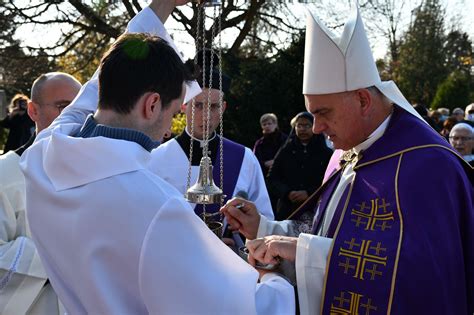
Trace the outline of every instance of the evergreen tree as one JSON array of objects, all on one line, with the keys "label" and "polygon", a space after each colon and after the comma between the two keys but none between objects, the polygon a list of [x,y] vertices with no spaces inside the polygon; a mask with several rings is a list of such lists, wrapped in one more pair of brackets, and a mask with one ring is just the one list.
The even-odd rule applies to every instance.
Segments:
[{"label": "evergreen tree", "polygon": [[290,47],[277,53],[273,58],[257,56],[251,58],[247,57],[236,57],[232,55],[226,55],[225,68],[227,73],[233,74],[231,92],[227,99],[228,105],[225,115],[224,128],[226,135],[231,139],[253,148],[254,143],[261,135],[259,120],[261,115],[268,112],[273,112],[278,116],[280,129],[286,133],[290,131],[290,120],[297,113],[305,110],[302,88],[304,49],[305,38],[301,35],[296,37]]},{"label": "evergreen tree", "polygon": [[457,107],[464,107],[469,104],[470,82],[470,77],[467,73],[457,70],[452,73],[440,84],[433,101],[430,107],[435,109],[441,107],[451,108],[451,110]]},{"label": "evergreen tree", "polygon": [[471,71],[473,54],[472,43],[467,33],[456,30],[452,30],[447,36],[445,45],[446,57],[446,66],[450,73],[454,71],[459,71],[466,74],[470,74]]},{"label": "evergreen tree", "polygon": [[410,25],[408,30],[402,39],[398,67],[396,71],[396,78],[401,90],[410,101],[425,104],[430,104],[434,97],[438,86],[446,77],[448,73],[447,69],[445,65],[446,55],[443,47],[445,43],[444,26],[444,13],[439,0],[428,0],[414,11],[414,20]]}]

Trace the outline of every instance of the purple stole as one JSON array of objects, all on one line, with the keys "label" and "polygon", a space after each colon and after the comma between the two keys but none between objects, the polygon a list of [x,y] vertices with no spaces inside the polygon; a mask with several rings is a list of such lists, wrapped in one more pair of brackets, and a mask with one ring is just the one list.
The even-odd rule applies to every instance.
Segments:
[{"label": "purple stole", "polygon": [[327,236],[334,239],[328,263],[329,267],[323,301],[324,301],[323,314],[336,313],[343,314],[348,311],[363,314],[386,314],[390,307],[390,303],[393,297],[394,274],[400,254],[402,217],[394,186],[398,171],[398,159],[389,159],[383,162],[375,164],[371,168],[357,172],[353,183],[345,190],[337,207],[332,221]]},{"label": "purple stole", "polygon": [[[228,200],[234,197],[233,195],[237,181],[238,180],[245,152],[245,147],[233,141],[223,138],[223,167],[224,171],[223,186],[223,191],[225,196],[224,203]],[[216,159],[213,162],[213,179],[216,186],[220,187],[220,159],[219,161],[220,152],[216,155]],[[211,204],[206,206],[206,213],[214,213],[218,212],[220,208],[220,204]],[[203,210],[203,206],[199,204],[195,206],[195,213],[198,215],[202,214]]]}]

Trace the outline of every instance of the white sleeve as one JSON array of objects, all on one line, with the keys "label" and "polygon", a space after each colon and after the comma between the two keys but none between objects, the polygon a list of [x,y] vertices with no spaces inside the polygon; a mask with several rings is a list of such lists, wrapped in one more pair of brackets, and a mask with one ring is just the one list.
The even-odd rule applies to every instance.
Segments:
[{"label": "white sleeve", "polygon": [[259,212],[263,215],[270,220],[274,220],[274,215],[269,196],[266,186],[263,174],[259,163],[257,159],[250,149],[246,148],[245,149],[244,163],[247,163],[248,168],[252,175],[250,181],[248,194],[250,199],[256,206]]},{"label": "white sleeve", "polygon": [[[281,277],[274,273],[268,273],[261,278],[261,282],[257,285],[256,298],[256,304],[257,314],[267,315],[268,314],[279,314],[283,315],[294,314],[295,312],[294,290],[292,286],[288,286],[288,282]],[[292,300],[288,299],[292,296]]]},{"label": "white sleeve", "polygon": [[[262,283],[257,285],[258,272],[239,257],[210,231],[196,215],[188,204],[181,200],[173,198],[166,202],[160,209],[148,228],[144,239],[140,257],[139,272],[140,293],[149,313],[154,314],[282,314],[288,310],[294,313],[294,294],[293,287],[281,277],[272,274],[265,278]],[[275,305],[280,309],[275,312]]]},{"label": "white sleeve", "polygon": [[298,295],[301,314],[317,314],[320,312],[322,292],[323,288],[326,269],[327,260],[331,245],[333,240],[328,238],[302,233],[301,233],[298,239],[295,265],[298,288]]},{"label": "white sleeve", "polygon": [[299,232],[294,230],[293,221],[289,220],[279,221],[275,221],[267,219],[266,217],[261,215],[260,217],[260,221],[257,233],[257,238],[259,238],[271,235],[277,235],[292,236],[297,237],[299,234]]}]

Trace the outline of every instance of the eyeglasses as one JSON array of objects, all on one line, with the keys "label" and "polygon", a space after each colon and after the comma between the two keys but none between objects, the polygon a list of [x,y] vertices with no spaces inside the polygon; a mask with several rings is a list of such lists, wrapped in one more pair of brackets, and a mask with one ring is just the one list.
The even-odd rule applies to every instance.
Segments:
[{"label": "eyeglasses", "polygon": [[[207,104],[205,104],[201,102],[195,102],[195,104],[194,105],[196,110],[202,111],[205,106],[207,107]],[[219,109],[220,106],[219,103],[211,103],[210,106],[211,111],[215,111]]]},{"label": "eyeglasses", "polygon": [[38,105],[43,106],[52,106],[56,107],[60,114],[69,104],[70,106],[71,101],[59,101],[61,102],[53,103],[54,104],[46,103],[41,103]]},{"label": "eyeglasses", "polygon": [[312,127],[312,125],[310,124],[296,124],[295,127],[297,129],[308,129]]},{"label": "eyeglasses", "polygon": [[60,113],[68,106],[70,105],[70,102],[66,103],[56,104],[54,106],[57,108]]},{"label": "eyeglasses", "polygon": [[456,136],[449,136],[449,139],[452,141],[459,141],[464,142],[468,141],[472,139],[472,137],[468,137]]}]

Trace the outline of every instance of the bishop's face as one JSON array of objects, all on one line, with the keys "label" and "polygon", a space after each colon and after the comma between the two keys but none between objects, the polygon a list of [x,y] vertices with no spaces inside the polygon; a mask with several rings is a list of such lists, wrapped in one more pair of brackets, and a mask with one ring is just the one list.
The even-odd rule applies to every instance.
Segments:
[{"label": "bishop's face", "polygon": [[308,112],[312,113],[314,118],[313,131],[316,134],[323,133],[333,142],[335,149],[349,150],[365,140],[365,133],[361,105],[356,93],[352,91],[339,93],[318,95],[305,95],[306,107]]},{"label": "bishop's face", "polygon": [[[216,89],[210,89],[204,88],[200,94],[195,97],[194,123],[193,130],[193,135],[195,138],[204,139],[205,129],[209,120],[209,136],[213,133],[220,123],[220,118],[219,101],[220,91]],[[187,103],[185,108],[187,127],[188,132],[191,133],[192,113],[192,100]],[[223,110],[224,112],[227,104],[223,101]],[[210,111],[208,116],[208,103],[210,103]]]}]

